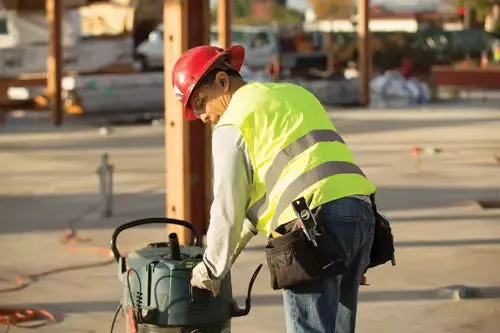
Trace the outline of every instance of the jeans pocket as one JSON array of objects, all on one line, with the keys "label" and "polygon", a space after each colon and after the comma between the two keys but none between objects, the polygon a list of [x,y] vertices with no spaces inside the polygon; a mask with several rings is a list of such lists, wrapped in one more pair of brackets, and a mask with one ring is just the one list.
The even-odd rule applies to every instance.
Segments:
[{"label": "jeans pocket", "polygon": [[354,218],[350,218],[340,217],[336,218],[330,217],[330,218],[323,220],[322,223],[325,223],[325,226],[329,233],[333,234],[336,238],[344,250],[346,254],[348,263],[353,255],[357,247],[359,235],[360,224],[354,221]]},{"label": "jeans pocket", "polygon": [[330,233],[334,234],[345,251],[348,261],[348,263],[360,245],[361,222],[366,218],[365,213],[366,207],[362,206],[360,200],[353,198],[345,198],[327,204],[323,206],[319,213],[318,220],[325,224],[325,226]]}]

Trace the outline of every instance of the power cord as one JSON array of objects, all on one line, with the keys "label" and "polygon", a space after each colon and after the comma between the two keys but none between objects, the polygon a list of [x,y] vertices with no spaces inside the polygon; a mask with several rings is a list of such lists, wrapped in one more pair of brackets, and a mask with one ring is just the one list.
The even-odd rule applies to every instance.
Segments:
[{"label": "power cord", "polygon": [[[141,281],[140,276],[136,270],[130,267],[127,271],[127,277],[126,279],[129,296],[131,301],[132,309],[136,309],[137,307],[137,318],[134,318],[134,320],[140,323],[142,322],[142,313],[141,308],[142,308],[141,304],[135,305],[130,284],[130,276],[131,276],[130,272],[134,272],[137,277],[139,285],[139,290],[140,296],[142,296],[142,285]],[[139,302],[140,300],[142,297],[139,297]]]},{"label": "power cord", "polygon": [[[130,267],[127,271],[126,283],[127,283],[128,292],[131,302],[132,308],[136,310],[136,307],[131,289],[130,284],[130,280],[131,272],[135,273],[137,277],[139,285],[140,292],[140,295],[138,295],[139,301],[140,304],[140,302],[142,294],[142,285],[139,274],[138,273],[135,269],[131,268]],[[120,311],[123,307],[123,304],[120,304],[115,311],[113,317],[109,333],[113,333],[116,323],[118,315]],[[137,306],[138,311],[137,312],[138,317],[139,321],[134,318],[134,321],[142,322],[142,318],[141,307],[140,305]]]},{"label": "power cord", "polygon": [[124,305],[120,304],[119,305],[115,311],[115,313],[114,313],[110,329],[110,333],[113,333],[114,331],[115,326],[117,318],[118,315],[123,306]]}]

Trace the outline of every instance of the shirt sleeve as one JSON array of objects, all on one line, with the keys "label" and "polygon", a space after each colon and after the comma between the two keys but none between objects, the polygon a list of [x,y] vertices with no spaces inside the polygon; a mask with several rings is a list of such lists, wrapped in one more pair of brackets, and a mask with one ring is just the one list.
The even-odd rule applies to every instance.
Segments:
[{"label": "shirt sleeve", "polygon": [[213,131],[212,141],[213,170],[214,174],[213,185],[213,201],[210,212],[210,221],[207,233],[207,246],[204,256],[204,261],[212,274],[216,278],[223,278],[230,269],[230,259],[239,242],[250,198],[250,186],[252,177],[251,164],[246,143],[239,129],[234,126],[222,126]]}]

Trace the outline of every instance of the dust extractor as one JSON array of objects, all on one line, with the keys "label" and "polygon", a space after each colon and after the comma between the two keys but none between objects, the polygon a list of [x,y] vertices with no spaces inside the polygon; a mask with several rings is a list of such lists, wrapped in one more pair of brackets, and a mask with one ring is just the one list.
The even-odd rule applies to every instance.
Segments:
[{"label": "dust extractor", "polygon": [[[185,221],[166,218],[148,218],[130,222],[122,225],[113,232],[111,242],[111,249],[118,264],[118,276],[124,286],[122,299],[121,303],[114,316],[111,328],[112,333],[118,315],[121,311],[126,319],[126,333],[213,333],[230,332],[231,318],[244,316],[249,313],[251,305],[251,289],[262,266],[258,266],[249,283],[245,307],[240,309],[233,298],[230,274],[225,277],[221,284],[220,292],[215,294],[210,291],[192,287],[190,283],[193,268],[202,261],[204,249],[200,244],[198,235],[192,225]],[[176,233],[169,233],[168,242],[152,243],[143,248],[130,253],[125,257],[121,255],[117,247],[117,237],[124,230],[142,225],[159,224],[175,224],[190,229],[194,236],[194,246],[180,246]]]}]

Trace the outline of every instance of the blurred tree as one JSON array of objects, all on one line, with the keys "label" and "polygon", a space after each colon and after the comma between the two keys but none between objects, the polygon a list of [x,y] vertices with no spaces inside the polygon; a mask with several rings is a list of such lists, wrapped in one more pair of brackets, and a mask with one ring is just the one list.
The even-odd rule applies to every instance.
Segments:
[{"label": "blurred tree", "polygon": [[294,23],[299,23],[303,21],[304,19],[304,13],[303,13],[292,8],[287,7],[282,5],[275,5],[273,11],[273,15],[275,19],[279,22]]},{"label": "blurred tree", "polygon": [[[252,0],[231,0],[231,6],[232,16],[233,18],[237,18],[246,17],[250,15],[251,8],[251,4]],[[217,19],[217,4],[214,4],[216,5],[212,7],[210,12],[212,21],[215,22]]]},{"label": "blurred tree", "polygon": [[231,2],[232,10],[232,14],[233,18],[244,17],[248,16],[250,14],[251,8],[251,4],[252,0],[232,0]]},{"label": "blurred tree", "polygon": [[[281,23],[299,23],[303,22],[304,18],[303,13],[290,8],[277,5],[275,5],[273,9],[273,19]],[[243,17],[233,18],[233,24],[241,24],[260,25],[258,24],[268,25],[270,20],[254,17],[250,15],[249,16]]]},{"label": "blurred tree", "polygon": [[[233,23],[238,24],[268,24],[270,20],[265,20],[253,17],[250,12],[251,10],[251,4],[252,0],[233,0],[232,7],[232,13]],[[304,14],[301,12],[291,8],[281,5],[280,2],[287,2],[282,0],[276,0],[275,4],[273,7],[273,16],[278,22],[295,23],[301,23],[304,19]],[[212,22],[216,23],[217,17],[217,6],[214,6],[211,10],[211,14]]]},{"label": "blurred tree", "polygon": [[316,15],[317,19],[325,19],[330,18],[336,15],[340,11],[353,8],[354,4],[353,0],[310,0],[311,5],[315,15]]}]

